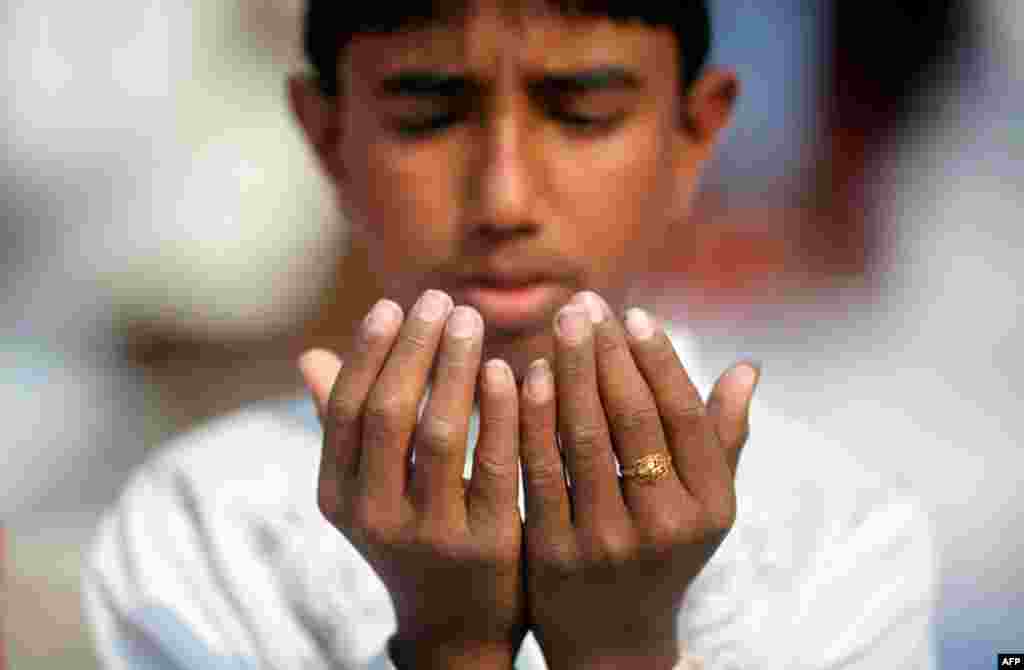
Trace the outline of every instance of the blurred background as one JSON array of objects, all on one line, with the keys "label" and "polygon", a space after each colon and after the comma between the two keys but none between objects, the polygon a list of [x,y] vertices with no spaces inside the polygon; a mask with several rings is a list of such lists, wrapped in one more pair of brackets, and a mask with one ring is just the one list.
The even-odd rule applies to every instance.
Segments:
[{"label": "blurred background", "polygon": [[[914,486],[931,511],[942,556],[936,633],[942,668],[990,667],[997,651],[1019,651],[1024,641],[1024,525],[1018,479],[1024,462],[1012,420],[1024,395],[1024,358],[1019,352],[1024,240],[1024,2],[999,0],[884,3],[733,0],[716,5],[715,62],[736,67],[745,85],[736,122],[706,179],[693,230],[682,230],[645,280],[655,313],[690,329],[707,369],[722,370],[743,355],[764,360],[761,406],[797,417],[839,441],[864,462]],[[236,0],[214,4],[145,0],[108,9],[98,21],[95,7],[65,0],[11,0],[3,7],[4,81],[0,248],[0,402],[10,437],[0,445],[0,518],[6,526],[3,622],[11,668],[95,668],[79,607],[78,576],[82,550],[98,518],[149,448],[215,415],[301,387],[293,357],[307,343],[335,344],[373,300],[358,278],[368,270],[286,110],[283,78],[302,65],[299,0]]]}]

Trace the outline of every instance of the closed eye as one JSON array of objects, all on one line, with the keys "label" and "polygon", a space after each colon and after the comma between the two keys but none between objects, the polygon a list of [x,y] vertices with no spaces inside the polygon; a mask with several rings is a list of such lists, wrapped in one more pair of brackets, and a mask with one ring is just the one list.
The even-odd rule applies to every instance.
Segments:
[{"label": "closed eye", "polygon": [[[396,129],[400,135],[410,138],[426,137],[438,133],[459,122],[458,114],[452,112],[442,114],[406,119],[402,119],[396,122]],[[625,111],[608,116],[591,116],[562,111],[551,111],[550,115],[553,119],[567,126],[574,131],[603,131],[612,129],[626,117]]]},{"label": "closed eye", "polygon": [[435,133],[440,131],[454,124],[457,120],[456,114],[450,112],[443,114],[399,120],[396,124],[396,128],[399,134],[408,137],[418,137]]},{"label": "closed eye", "polygon": [[607,130],[612,128],[625,118],[625,112],[620,112],[606,116],[592,116],[560,111],[552,113],[552,117],[564,124],[578,130]]}]

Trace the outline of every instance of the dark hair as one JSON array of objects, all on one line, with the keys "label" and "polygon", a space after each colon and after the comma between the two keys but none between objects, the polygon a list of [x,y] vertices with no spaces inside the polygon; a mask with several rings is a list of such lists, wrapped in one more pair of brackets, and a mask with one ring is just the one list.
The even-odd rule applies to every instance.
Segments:
[{"label": "dark hair", "polygon": [[[337,94],[339,53],[346,48],[353,36],[362,33],[390,33],[423,26],[456,17],[466,9],[467,0],[403,0],[399,3],[388,0],[307,0],[304,30],[304,49],[307,58],[316,71],[322,93],[330,97]],[[546,0],[546,4],[565,15],[603,17],[618,21],[637,20],[653,27],[669,27],[674,31],[678,48],[678,65],[683,92],[687,90],[696,80],[710,52],[711,28],[707,0],[554,0]]]}]

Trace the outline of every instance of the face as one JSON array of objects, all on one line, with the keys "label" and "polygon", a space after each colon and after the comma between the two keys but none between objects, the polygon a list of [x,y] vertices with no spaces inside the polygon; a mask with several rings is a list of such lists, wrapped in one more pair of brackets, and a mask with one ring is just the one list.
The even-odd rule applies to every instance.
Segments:
[{"label": "face", "polygon": [[[670,227],[683,223],[712,138],[686,130],[678,73],[675,35],[669,30],[587,17],[566,17],[540,9],[501,10],[497,3],[476,3],[463,18],[441,25],[394,34],[357,36],[341,56],[342,91],[332,111],[338,122],[337,142],[321,155],[355,235],[365,247],[381,293],[409,310],[421,293],[431,287],[449,292],[456,304],[472,304],[485,321],[484,360],[500,356],[510,364],[519,380],[533,359],[553,356],[553,317],[582,288],[597,291],[620,313],[630,306],[631,288],[663,247]],[[489,290],[488,281],[529,281],[531,288]]]}]

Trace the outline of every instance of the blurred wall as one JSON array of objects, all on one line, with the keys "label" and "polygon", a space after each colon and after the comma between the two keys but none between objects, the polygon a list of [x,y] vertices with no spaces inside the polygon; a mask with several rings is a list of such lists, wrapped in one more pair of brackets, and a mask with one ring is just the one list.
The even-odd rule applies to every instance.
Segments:
[{"label": "blurred wall", "polygon": [[[1015,493],[1024,459],[1014,425],[1024,394],[1024,360],[1019,351],[1024,275],[1019,257],[1024,245],[1024,174],[1021,129],[1024,89],[1018,85],[1024,60],[1022,4],[1013,0],[993,0],[974,4],[946,3],[951,12],[970,10],[949,27],[932,15],[915,22],[913,12],[938,12],[935,3],[904,3],[890,11],[911,13],[909,24],[922,33],[930,23],[941,36],[929,55],[913,51],[921,36],[904,41],[904,31],[872,28],[887,18],[877,6],[850,2],[844,12],[854,41],[871,29],[877,39],[860,43],[851,59],[862,68],[861,75],[836,81],[859,103],[841,114],[839,147],[854,150],[860,162],[847,172],[845,199],[874,245],[863,280],[833,287],[803,304],[698,326],[703,355],[711,366],[725,367],[740,350],[765,360],[764,377],[758,391],[762,411],[786,411],[839,441],[868,466],[915,487],[930,509],[941,554],[936,630],[941,668],[987,667],[998,652],[1018,648],[1024,632],[1018,612],[1024,600],[1024,574],[1019,557],[1024,551],[1024,509]],[[909,60],[918,60],[918,67],[894,76]],[[874,76],[871,67],[893,70]],[[758,446],[771,449],[769,435]],[[856,89],[861,76],[870,86]]]}]

